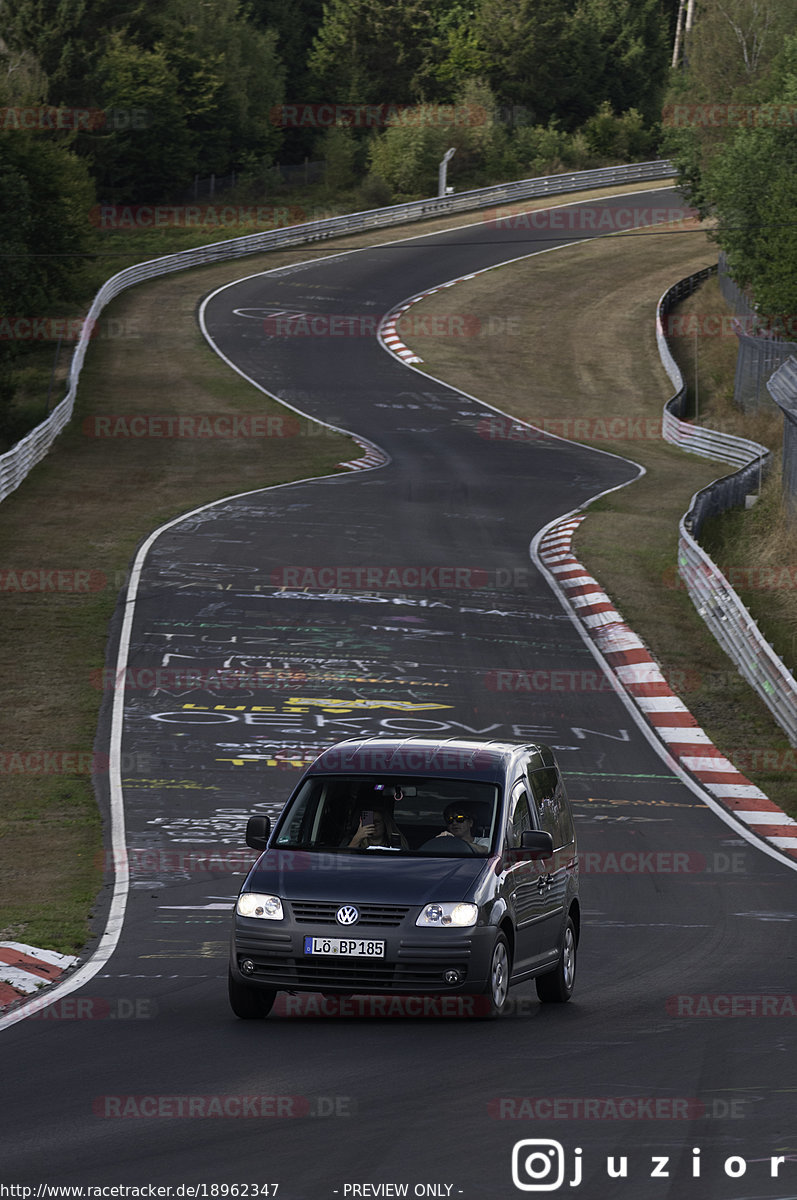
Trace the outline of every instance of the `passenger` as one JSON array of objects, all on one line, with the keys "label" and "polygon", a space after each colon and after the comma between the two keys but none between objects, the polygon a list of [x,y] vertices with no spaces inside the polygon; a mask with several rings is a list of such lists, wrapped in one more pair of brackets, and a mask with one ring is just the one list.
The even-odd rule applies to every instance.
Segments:
[{"label": "passenger", "polygon": [[455,806],[448,806],[444,812],[443,819],[447,828],[436,836],[440,837],[453,836],[458,837],[469,844],[475,853],[482,854],[487,854],[489,849],[489,839],[481,837],[474,838],[473,831],[474,818],[462,808]]},{"label": "passenger", "polygon": [[408,849],[408,843],[396,824],[392,816],[379,809],[373,809],[373,821],[363,824],[363,817],[368,814],[361,813],[360,822],[358,828],[348,844],[350,848],[386,847]]}]

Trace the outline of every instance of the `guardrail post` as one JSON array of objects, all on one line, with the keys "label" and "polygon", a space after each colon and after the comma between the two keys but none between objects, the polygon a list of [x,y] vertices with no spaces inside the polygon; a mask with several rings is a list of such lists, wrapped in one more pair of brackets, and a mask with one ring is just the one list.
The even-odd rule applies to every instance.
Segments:
[{"label": "guardrail post", "polygon": [[792,355],[774,373],[768,381],[766,386],[771,396],[784,415],[784,429],[782,475],[783,492],[791,515],[797,514],[797,359]]}]

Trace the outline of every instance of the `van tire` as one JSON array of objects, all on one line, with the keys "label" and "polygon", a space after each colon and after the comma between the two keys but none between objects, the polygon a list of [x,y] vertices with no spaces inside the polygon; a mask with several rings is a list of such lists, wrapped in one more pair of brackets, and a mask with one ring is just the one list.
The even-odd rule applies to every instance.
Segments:
[{"label": "van tire", "polygon": [[560,947],[559,961],[553,971],[547,972],[536,977],[535,984],[539,1000],[544,1003],[563,1003],[569,1001],[573,993],[575,980],[577,941],[575,928],[572,918],[568,917],[563,932]]},{"label": "van tire", "polygon": [[276,990],[263,989],[250,987],[237,981],[229,970],[228,975],[228,992],[230,1005],[236,1017],[243,1020],[253,1020],[265,1018],[270,1012],[274,1004],[277,994]]},{"label": "van tire", "polygon": [[498,932],[491,955],[488,979],[484,994],[484,1005],[480,1015],[485,1019],[494,1019],[501,1015],[506,1005],[511,977],[511,954],[506,936],[503,932]]}]

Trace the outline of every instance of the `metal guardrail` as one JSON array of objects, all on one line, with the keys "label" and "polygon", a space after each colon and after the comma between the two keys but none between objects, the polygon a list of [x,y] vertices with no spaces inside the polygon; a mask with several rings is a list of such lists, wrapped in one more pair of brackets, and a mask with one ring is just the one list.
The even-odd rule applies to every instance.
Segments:
[{"label": "metal guardrail", "polygon": [[266,251],[409,222],[438,215],[446,215],[502,204],[604,186],[669,179],[676,174],[675,167],[665,159],[648,162],[538,178],[495,185],[482,189],[284,227],[221,242],[144,262],[122,271],[108,279],[95,296],[86,318],[72,358],[66,396],[45,420],[0,457],[0,502],[17,488],[31,470],[45,455],[71,418],[80,374],[90,336],[98,317],[108,303],[127,288],[161,275],[211,263],[231,260]]},{"label": "metal guardrail", "polygon": [[663,435],[665,439],[685,450],[705,457],[742,466],[763,455],[768,455],[768,451],[757,443],[682,420],[686,407],[687,388],[682,375],[671,353],[664,330],[665,318],[674,305],[696,290],[699,285],[717,271],[712,265],[679,281],[665,292],[658,302],[656,316],[656,336],[661,360],[676,391],[664,407],[663,420]]},{"label": "metal guardrail", "polygon": [[686,385],[667,345],[662,319],[675,302],[690,294],[716,268],[708,268],[678,282],[661,297],[657,309],[657,339],[662,362],[677,392],[664,407],[663,432],[665,439],[690,452],[741,466],[737,472],[719,479],[695,494],[679,525],[678,571],[696,608],[721,646],[766,704],[793,746],[797,746],[797,682],[767,641],[732,586],[696,539],[705,517],[743,503],[747,494],[758,484],[772,457],[769,451],[759,443],[695,426],[680,419],[685,409]]}]

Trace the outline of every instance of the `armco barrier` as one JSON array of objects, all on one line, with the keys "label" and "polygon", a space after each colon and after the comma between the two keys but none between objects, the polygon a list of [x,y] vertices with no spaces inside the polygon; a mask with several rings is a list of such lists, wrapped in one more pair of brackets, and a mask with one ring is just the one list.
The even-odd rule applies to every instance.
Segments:
[{"label": "armco barrier", "polygon": [[33,467],[45,456],[55,439],[71,418],[79,379],[91,330],[106,305],[121,292],[140,282],[192,267],[239,258],[269,250],[405,223],[438,215],[454,214],[484,207],[599,187],[672,178],[677,172],[666,159],[649,162],[517,181],[435,199],[429,199],[266,231],[151,260],[123,270],[106,281],[92,302],[71,362],[67,394],[46,420],[0,457],[0,502],[18,487]]},{"label": "armco barrier", "polygon": [[770,452],[759,443],[695,426],[681,419],[685,409],[686,385],[663,334],[663,318],[674,303],[690,294],[716,268],[707,268],[678,282],[661,297],[657,309],[657,338],[662,362],[677,392],[664,406],[663,437],[684,450],[737,465],[739,469],[696,493],[679,525],[678,569],[692,600],[717,641],[762,698],[794,747],[797,743],[797,682],[766,640],[734,589],[696,540],[705,517],[744,503],[746,495],[760,487],[761,479],[771,460]]},{"label": "armco barrier", "polygon": [[674,305],[693,292],[705,280],[715,273],[717,268],[712,266],[695,273],[679,281],[665,292],[658,302],[656,317],[656,335],[661,360],[676,391],[665,406],[663,416],[663,435],[665,439],[685,450],[706,457],[743,466],[768,453],[765,448],[752,441],[725,434],[682,420],[686,407],[687,388],[682,375],[670,351],[664,331],[664,320]]}]

